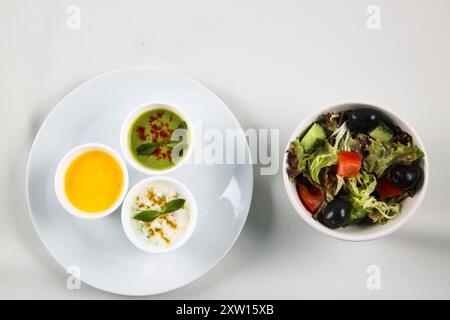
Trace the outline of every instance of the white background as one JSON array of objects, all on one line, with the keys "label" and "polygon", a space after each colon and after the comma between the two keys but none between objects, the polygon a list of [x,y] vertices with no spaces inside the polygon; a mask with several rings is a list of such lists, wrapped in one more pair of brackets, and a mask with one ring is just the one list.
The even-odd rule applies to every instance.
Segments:
[{"label": "white background", "polygon": [[[280,148],[284,147],[291,132],[303,118],[317,108],[343,100],[371,101],[391,108],[417,129],[427,148],[431,171],[429,190],[421,208],[404,227],[392,236],[368,243],[349,243],[327,238],[303,223],[291,207],[283,188],[281,171],[275,176],[260,176],[256,166],[254,196],[248,220],[235,246],[219,265],[194,283],[175,291],[151,298],[185,298],[194,299],[219,298],[450,298],[450,152],[448,147],[450,135],[450,1],[349,0],[345,1],[183,0],[128,0],[14,1],[0,0],[0,298],[57,298],[72,299],[123,298],[83,285],[81,290],[66,290],[66,274],[43,247],[34,230],[27,211],[25,196],[25,172],[27,156],[35,134],[47,114],[60,99],[76,86],[99,73],[126,67],[149,67],[176,71],[201,82],[215,92],[232,110],[244,128],[280,128]],[[77,4],[81,9],[81,30],[69,30],[66,26],[68,4]],[[366,27],[367,7],[376,3],[381,9],[381,30],[370,30]],[[381,268],[381,290],[368,290],[366,268],[373,263]]]}]

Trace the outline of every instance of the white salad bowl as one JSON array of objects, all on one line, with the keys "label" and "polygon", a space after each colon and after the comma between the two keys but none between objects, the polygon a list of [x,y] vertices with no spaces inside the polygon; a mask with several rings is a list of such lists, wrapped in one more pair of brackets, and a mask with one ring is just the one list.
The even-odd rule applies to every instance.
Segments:
[{"label": "white salad bowl", "polygon": [[[149,102],[140,105],[131,111],[126,118],[122,125],[120,133],[120,143],[123,155],[128,163],[134,168],[140,172],[149,175],[162,175],[171,173],[179,168],[190,158],[195,146],[195,139],[194,126],[192,120],[180,109],[182,108],[176,106],[172,103],[160,101],[155,101]],[[185,120],[188,127],[186,139],[187,139],[188,145],[186,154],[181,157],[180,161],[170,168],[159,170],[151,169],[144,166],[136,160],[129,147],[129,134],[130,129],[137,118],[144,113],[154,109],[161,109],[159,108],[169,110],[179,115],[184,120]]]},{"label": "white salad bowl", "polygon": [[409,124],[387,108],[367,103],[359,103],[351,102],[329,106],[315,112],[303,120],[294,131],[289,140],[285,150],[287,151],[291,142],[298,137],[305,133],[312,123],[316,121],[320,115],[330,112],[339,112],[339,111],[369,107],[378,110],[387,116],[404,131],[410,134],[413,139],[413,143],[425,153],[425,157],[421,161],[421,166],[423,170],[423,184],[414,197],[409,197],[402,202],[402,208],[399,216],[385,224],[381,224],[348,226],[342,228],[334,229],[327,228],[318,221],[314,219],[312,214],[306,210],[300,200],[294,183],[290,181],[286,173],[287,167],[287,153],[286,151],[283,160],[283,176],[285,189],[292,205],[300,217],[309,225],[320,232],[332,237],[343,240],[352,241],[366,241],[376,239],[391,234],[400,228],[413,214],[420,205],[428,188],[429,172],[427,154],[422,141],[415,130]]},{"label": "white salad bowl", "polygon": [[[142,180],[132,187],[126,196],[122,206],[121,218],[123,230],[130,241],[138,248],[149,253],[164,253],[176,250],[186,244],[193,233],[197,224],[198,214],[197,204],[193,195],[185,185],[179,181],[173,178],[162,176],[157,177],[149,177]],[[186,203],[189,208],[190,217],[187,229],[181,239],[180,239],[174,244],[165,248],[157,248],[147,243],[137,234],[132,225],[132,215],[136,214],[133,210],[133,200],[140,192],[143,188],[157,184],[162,183],[170,185],[179,194],[181,198],[186,199]]]},{"label": "white salad bowl", "polygon": [[[117,209],[123,201],[127,193],[129,181],[128,173],[125,161],[122,158],[116,151],[107,145],[96,143],[86,143],[78,146],[69,151],[60,161],[56,170],[54,183],[56,195],[59,202],[65,210],[74,216],[85,219],[98,219],[109,215]],[[111,207],[101,212],[95,213],[88,213],[81,210],[72,205],[72,204],[68,199],[65,192],[65,174],[69,165],[70,165],[75,158],[84,153],[92,150],[99,150],[107,153],[113,157],[119,164],[123,173],[123,187],[120,196]]]}]

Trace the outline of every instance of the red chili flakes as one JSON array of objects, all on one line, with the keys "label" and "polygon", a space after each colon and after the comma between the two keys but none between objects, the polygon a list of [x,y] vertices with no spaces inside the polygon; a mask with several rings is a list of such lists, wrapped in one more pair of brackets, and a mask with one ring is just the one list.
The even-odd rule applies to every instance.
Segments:
[{"label": "red chili flakes", "polygon": [[145,141],[146,140],[148,136],[145,131],[145,127],[141,126],[139,126],[136,130],[138,134],[139,138],[141,141]]},{"label": "red chili flakes", "polygon": [[153,152],[152,156],[153,154],[158,160],[161,159],[161,149],[159,147]]},{"label": "red chili flakes", "polygon": [[165,138],[169,137],[169,136],[168,132],[164,131],[161,131],[160,134],[161,138]]},{"label": "red chili flakes", "polygon": [[[163,147],[168,141],[171,136],[172,136],[174,129],[170,127],[170,122],[162,121],[165,113],[163,110],[157,112],[153,115],[150,115],[148,119],[150,126],[149,130],[149,134],[146,138],[149,136],[152,143],[162,144],[163,149],[159,147],[150,155],[158,160],[163,159],[168,159],[172,161],[171,149]],[[171,122],[173,120],[173,116],[170,114],[168,115]]]}]

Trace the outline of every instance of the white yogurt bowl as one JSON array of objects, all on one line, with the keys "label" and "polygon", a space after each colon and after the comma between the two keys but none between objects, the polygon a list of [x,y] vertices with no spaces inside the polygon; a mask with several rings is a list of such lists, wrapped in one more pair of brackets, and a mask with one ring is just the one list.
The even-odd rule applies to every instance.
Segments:
[{"label": "white yogurt bowl", "polygon": [[296,212],[305,222],[318,231],[332,237],[343,240],[352,241],[364,241],[376,239],[391,234],[397,230],[410,218],[420,205],[427,190],[429,177],[428,156],[422,141],[416,132],[406,121],[402,119],[387,108],[368,103],[359,103],[349,102],[326,107],[315,112],[303,120],[294,131],[289,139],[288,143],[285,150],[287,151],[291,141],[304,134],[311,124],[316,121],[320,115],[333,111],[336,112],[353,109],[364,108],[368,107],[378,110],[390,118],[392,122],[411,135],[413,140],[413,143],[425,153],[425,157],[421,161],[421,166],[423,170],[423,184],[414,197],[409,197],[402,202],[402,208],[399,216],[385,224],[376,224],[365,226],[358,225],[335,229],[328,228],[313,218],[313,215],[305,209],[298,196],[295,184],[290,181],[286,173],[287,165],[287,155],[286,151],[283,161],[283,176],[285,189],[289,199]]},{"label": "white yogurt bowl", "polygon": [[[116,151],[109,146],[97,143],[89,143],[87,144],[79,145],[68,152],[60,161],[55,174],[55,178],[54,182],[56,195],[58,200],[65,210],[76,217],[86,219],[97,219],[102,218],[112,213],[120,206],[126,195],[128,188],[129,180],[128,173],[125,161],[122,158]],[[121,193],[117,200],[107,209],[103,211],[94,213],[82,211],[74,206],[67,197],[65,190],[65,175],[68,168],[72,161],[82,154],[96,150],[102,151],[110,155],[118,162],[123,173],[123,184]]]},{"label": "white yogurt bowl", "polygon": [[[184,245],[192,235],[196,227],[198,211],[195,199],[189,189],[183,184],[177,180],[167,177],[162,176],[158,177],[150,177],[141,181],[131,188],[126,197],[122,206],[121,220],[124,231],[129,240],[138,248],[146,252],[153,253],[163,253],[172,251],[177,249]],[[152,210],[161,211],[161,205],[155,204],[161,196],[168,196],[165,202],[169,202],[176,193],[176,198],[186,199],[185,204],[181,209],[175,211],[161,216],[150,222],[141,222],[134,219],[137,214],[143,211]]]},{"label": "white yogurt bowl", "polygon": [[[193,121],[178,107],[171,103],[159,101],[154,102],[147,102],[137,107],[129,113],[122,125],[120,135],[120,143],[122,152],[126,160],[132,167],[141,172],[148,175],[163,175],[171,173],[180,167],[191,157],[195,144],[195,137]],[[174,166],[166,169],[155,169],[149,168],[140,163],[133,154],[129,146],[130,140],[130,131],[134,123],[142,114],[157,109],[166,109],[180,116],[186,123],[188,127],[186,139],[188,145],[185,153]]]}]

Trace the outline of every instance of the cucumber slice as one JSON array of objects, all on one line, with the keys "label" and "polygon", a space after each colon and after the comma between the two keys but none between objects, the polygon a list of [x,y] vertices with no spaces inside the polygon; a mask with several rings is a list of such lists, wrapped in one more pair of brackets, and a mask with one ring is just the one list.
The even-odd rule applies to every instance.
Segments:
[{"label": "cucumber slice", "polygon": [[305,151],[306,152],[310,151],[317,147],[318,146],[322,145],[322,144],[326,138],[326,134],[324,129],[319,125],[316,123],[314,123],[305,135],[300,142]]},{"label": "cucumber slice", "polygon": [[392,137],[393,136],[393,132],[391,128],[383,122],[380,122],[376,128],[372,130],[369,134],[372,138],[380,140],[380,141],[385,142],[389,141]]}]

